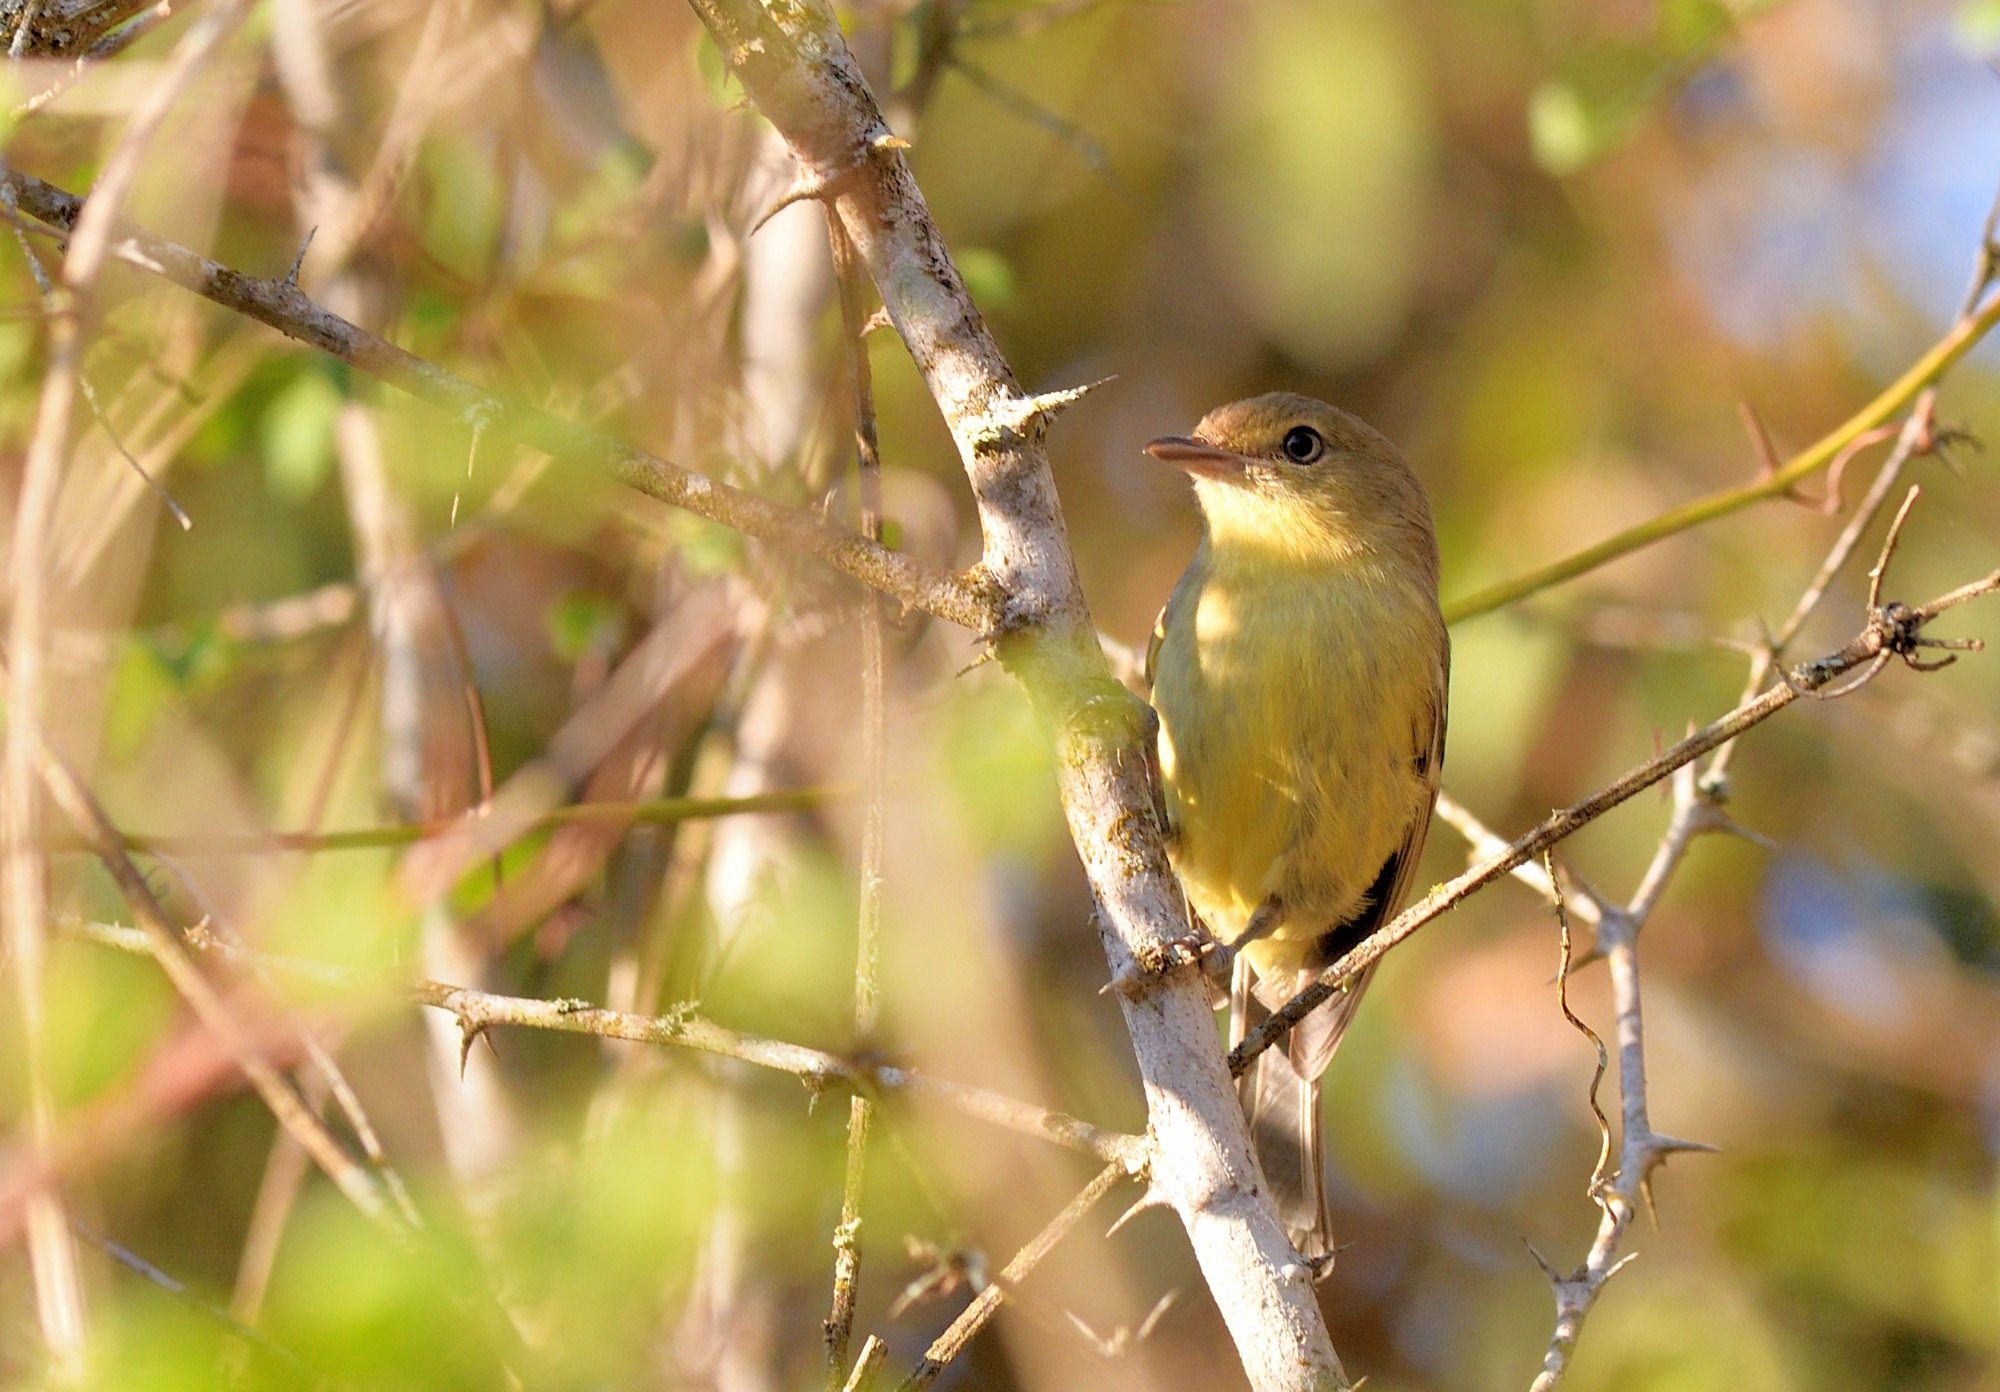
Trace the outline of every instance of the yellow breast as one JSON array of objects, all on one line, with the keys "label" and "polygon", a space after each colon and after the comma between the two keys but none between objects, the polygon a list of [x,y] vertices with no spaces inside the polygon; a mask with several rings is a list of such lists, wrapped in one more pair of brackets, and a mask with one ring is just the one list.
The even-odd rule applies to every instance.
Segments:
[{"label": "yellow breast", "polygon": [[1160,754],[1178,872],[1194,909],[1225,943],[1240,935],[1258,906],[1275,894],[1287,908],[1283,924],[1268,942],[1249,949],[1258,970],[1296,966],[1319,935],[1358,912],[1375,877],[1427,809],[1430,793],[1419,766],[1433,729],[1443,637],[1434,595],[1361,562],[1330,567],[1235,565],[1204,547],[1169,607],[1155,663],[1154,703],[1161,719]]}]

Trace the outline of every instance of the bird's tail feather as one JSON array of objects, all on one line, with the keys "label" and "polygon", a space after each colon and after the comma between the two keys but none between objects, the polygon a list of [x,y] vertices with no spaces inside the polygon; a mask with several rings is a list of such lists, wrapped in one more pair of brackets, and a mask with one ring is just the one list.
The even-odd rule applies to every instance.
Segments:
[{"label": "bird's tail feather", "polygon": [[[1281,1045],[1262,1052],[1237,1083],[1254,1147],[1277,1212],[1300,1255],[1313,1260],[1332,1253],[1334,1246],[1324,1191],[1319,1082],[1354,1011],[1369,974],[1364,972],[1342,995],[1304,1018]],[[1237,956],[1231,982],[1231,1043],[1238,1042],[1312,979],[1312,972],[1284,973],[1259,979],[1244,956]]]}]

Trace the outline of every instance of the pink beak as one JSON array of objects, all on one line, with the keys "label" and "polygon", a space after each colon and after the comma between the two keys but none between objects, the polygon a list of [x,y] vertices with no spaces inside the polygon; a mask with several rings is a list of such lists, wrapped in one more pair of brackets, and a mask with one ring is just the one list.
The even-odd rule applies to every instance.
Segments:
[{"label": "pink beak", "polygon": [[1224,481],[1234,481],[1240,478],[1247,462],[1242,456],[1219,448],[1195,438],[1170,436],[1153,440],[1143,448],[1146,453],[1159,460],[1174,464],[1193,475]]}]

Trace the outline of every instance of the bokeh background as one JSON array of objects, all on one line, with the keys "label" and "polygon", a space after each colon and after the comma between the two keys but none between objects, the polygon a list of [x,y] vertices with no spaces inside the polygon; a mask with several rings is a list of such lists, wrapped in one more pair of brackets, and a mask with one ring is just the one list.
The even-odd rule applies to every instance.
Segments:
[{"label": "bokeh background", "polygon": [[[856,1042],[850,1018],[860,835],[857,593],[824,572],[444,419],[300,347],[129,269],[110,270],[85,365],[108,418],[194,521],[183,533],[89,417],[80,424],[51,544],[58,622],[52,734],[128,831],[184,838],[144,862],[175,913],[355,975],[272,987],[336,1050],[428,1224],[414,1251],[388,1243],[303,1164],[152,967],[62,928],[130,920],[105,877],[59,846],[50,1004],[67,1201],[83,1246],[96,1385],[494,1387],[504,1352],[530,1387],[765,1389],[817,1385],[847,1107],[784,1077],[689,1053],[499,1030],[459,1064],[456,1031],[400,1001],[413,974],[654,1011],[686,999],[733,1028],[894,1059],[1136,1130],[1143,1110],[1039,732],[1013,684],[956,633],[910,618],[893,625],[883,1030]],[[977,299],[1030,386],[1118,378],[1063,419],[1050,446],[1088,596],[1107,635],[1139,643],[1197,539],[1186,482],[1137,450],[1231,397],[1284,386],[1343,403],[1401,442],[1435,500],[1449,597],[1530,568],[1757,469],[1738,405],[1751,402],[1782,449],[1807,445],[1904,370],[1949,324],[2000,175],[2000,9],[1988,0],[1061,0],[930,3],[842,12]],[[1723,1150],[1673,1161],[1576,1355],[1575,1389],[2000,1389],[2000,728],[2000,666],[1980,657],[1761,726],[1735,759],[1732,809],[1774,845],[1702,841],[1644,934],[1653,1122]],[[148,157],[131,215],[246,271],[281,274],[313,225],[301,284],[357,321],[467,377],[775,496],[852,515],[846,388],[821,215],[807,204],[748,234],[790,173],[687,11],[615,0],[273,0],[251,14],[181,96]],[[1524,1387],[1548,1339],[1552,1302],[1525,1243],[1570,1266],[1592,1232],[1591,1048],[1557,1013],[1555,923],[1513,882],[1485,892],[1390,957],[1332,1072],[1326,1121],[1342,1256],[1322,1298],[1347,1367],[1377,1390]],[[1508,835],[1735,702],[1759,623],[1782,619],[1842,524],[1813,507],[1773,501],[1456,630],[1447,788]],[[870,1157],[859,1329],[888,1339],[894,1376],[1090,1173],[1088,1161],[935,1109],[891,1104]],[[1176,1223],[1157,1212],[1103,1237],[1127,1192],[1073,1234],[940,1386],[979,1389],[1233,1387],[1242,1379]],[[811,812],[528,834],[491,857],[447,846],[248,853],[221,838],[448,817],[498,785],[553,802],[827,789]],[[16,64],[9,105],[63,86],[6,133],[13,166],[83,191],[184,28],[183,15],[102,65]],[[898,343],[871,337],[893,539],[940,562],[977,556],[970,503],[944,431]],[[1931,461],[1888,590],[1920,600],[1993,567],[2000,491],[1976,447]],[[0,335],[0,466],[17,479],[43,363],[45,305],[10,237]],[[1629,895],[1667,814],[1647,796],[1579,835],[1564,859],[1608,895]],[[44,1374],[25,1253],[13,1218],[0,1264],[0,1378],[30,1387]],[[1977,436],[2000,425],[1994,354],[1979,350],[1948,379],[1940,418]],[[1845,577],[1797,651],[1831,649],[1859,624],[1861,576]],[[1573,983],[1582,1016],[1610,1029],[1601,967]],[[21,1116],[19,1032],[7,1028],[0,1091]],[[1425,883],[1462,865],[1464,842],[1438,827]],[[1976,608],[1953,631],[2000,635]]]}]

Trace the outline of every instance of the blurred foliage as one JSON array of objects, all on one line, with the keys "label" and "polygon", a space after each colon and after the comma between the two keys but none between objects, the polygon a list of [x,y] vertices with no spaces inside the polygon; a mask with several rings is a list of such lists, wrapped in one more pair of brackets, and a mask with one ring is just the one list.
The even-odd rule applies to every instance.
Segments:
[{"label": "blurred foliage", "polygon": [[[470,1046],[398,998],[412,974],[653,1011],[686,1000],[730,1028],[891,1059],[1136,1130],[1144,1110],[1033,714],[966,636],[894,613],[882,1031],[855,1039],[851,1003],[861,830],[858,607],[844,582],[563,463],[517,452],[126,267],[102,283],[86,366],[118,434],[195,519],[181,534],[94,421],[80,418],[52,549],[58,621],[51,734],[129,830],[204,838],[371,825],[460,810],[509,780],[552,802],[833,787],[824,811],[658,827],[535,831],[429,884],[421,850],[241,853],[215,844],[143,860],[173,914],[351,974],[335,982],[280,971],[256,991],[276,1041],[303,1021],[334,1047],[425,1223],[407,1242],[372,1228],[296,1157],[149,963],[61,940],[48,984],[66,1199],[83,1235],[95,1386],[427,1388],[789,1388],[817,1383],[847,1106],[791,1078],[680,1051],[497,1029]],[[1086,590],[1107,634],[1140,643],[1196,538],[1185,486],[1136,450],[1231,397],[1283,385],[1354,408],[1402,444],[1434,496],[1450,594],[1469,593],[1754,471],[1737,404],[1753,402],[1783,450],[1829,429],[1936,340],[1963,286],[1994,184],[2000,8],[1986,0],[923,0],[842,11],[974,296],[1031,387],[1118,377],[1065,418],[1050,445]],[[1732,809],[1784,849],[1702,842],[1645,934],[1654,1123],[1724,1150],[1676,1159],[1579,1349],[1572,1388],[1993,1392],[2000,1309],[1999,666],[1977,657],[1760,728],[1735,761]],[[689,14],[670,5],[368,2],[268,6],[196,77],[150,151],[129,214],[248,272],[280,274],[315,224],[301,284],[385,337],[473,379],[783,500],[854,516],[844,371],[818,212],[802,206],[747,234],[790,177],[786,159]],[[1511,883],[1486,892],[1389,959],[1331,1076],[1327,1125],[1343,1257],[1322,1290],[1338,1347],[1373,1390],[1525,1386],[1547,1345],[1550,1301],[1521,1238],[1567,1267],[1589,1241],[1590,1050],[1554,1009],[1554,925]],[[1841,522],[1772,502],[1458,630],[1446,783],[1503,832],[1581,796],[1737,698],[1745,642],[1789,611]],[[887,1101],[869,1164],[860,1332],[882,1332],[900,1371],[1089,1173],[1078,1159],[937,1108]],[[1063,1244],[941,1387],[1239,1386],[1228,1342],[1175,1226],[1153,1214],[1104,1240],[1109,1211]],[[971,561],[978,541],[952,445],[900,345],[871,337],[891,538],[936,563]],[[9,164],[83,192],[188,21],[178,16],[7,128]],[[1912,470],[1925,487],[1888,588],[1914,600],[1991,568],[2000,533],[1991,462],[1966,446]],[[10,479],[32,428],[44,350],[41,296],[10,239],[0,401]],[[1629,894],[1665,816],[1644,798],[1577,837],[1567,859],[1606,894]],[[18,1239],[0,1263],[0,1384],[42,1382],[33,1293]],[[710,599],[732,617],[712,649],[677,627],[676,675],[617,717],[620,664]],[[1945,385],[1942,419],[1977,436],[2000,425],[1993,352],[1982,348]],[[62,914],[129,922],[109,882],[64,843],[51,862]],[[1856,625],[1872,535],[1796,653],[1836,646]],[[1076,1334],[1136,1329],[1169,1290],[1179,1300],[1121,1359]],[[20,1043],[0,1029],[0,1103],[21,1116]],[[1608,1030],[1606,983],[1594,967],[1573,983],[1576,1008]],[[1451,874],[1464,847],[1437,828],[1429,878]],[[378,473],[340,425],[373,422]],[[1952,632],[1996,634],[1990,611],[1964,611]],[[334,110],[307,119],[316,61]]]}]

